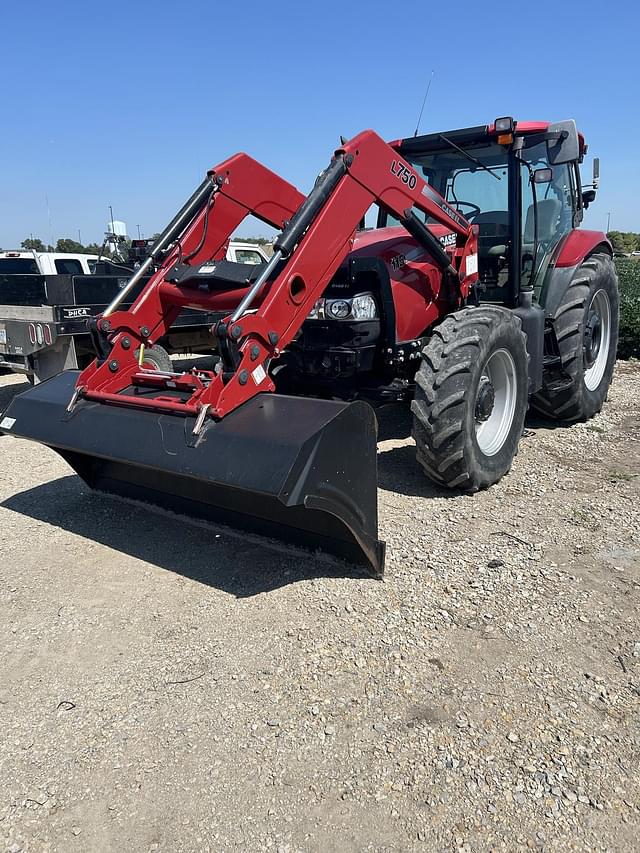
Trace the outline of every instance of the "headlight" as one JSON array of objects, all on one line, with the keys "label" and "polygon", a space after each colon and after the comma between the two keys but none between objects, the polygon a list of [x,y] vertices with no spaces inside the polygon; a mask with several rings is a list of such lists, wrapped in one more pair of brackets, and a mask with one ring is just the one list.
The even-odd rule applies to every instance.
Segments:
[{"label": "headlight", "polygon": [[369,320],[377,318],[377,309],[375,300],[371,294],[365,293],[354,297],[352,301],[351,312],[353,319],[360,320]]},{"label": "headlight", "polygon": [[351,307],[350,300],[337,299],[337,300],[326,300],[325,312],[328,317],[335,319],[346,319],[351,314]]},{"label": "headlight", "polygon": [[328,299],[322,298],[318,300],[309,314],[307,319],[363,320],[372,320],[378,317],[377,305],[375,299],[371,293],[364,293],[348,299]]}]

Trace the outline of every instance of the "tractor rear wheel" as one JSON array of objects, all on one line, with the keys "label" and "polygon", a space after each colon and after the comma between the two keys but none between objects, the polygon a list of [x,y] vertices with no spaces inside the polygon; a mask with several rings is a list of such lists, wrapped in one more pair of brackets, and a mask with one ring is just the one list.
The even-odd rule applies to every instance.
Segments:
[{"label": "tractor rear wheel", "polygon": [[612,258],[607,254],[594,254],[586,259],[578,268],[554,317],[553,322],[563,367],[572,380],[570,384],[557,390],[543,389],[532,397],[532,406],[545,416],[567,422],[584,421],[594,416],[603,406],[612,378],[617,351],[619,298],[616,274]]},{"label": "tractor rear wheel", "polygon": [[422,361],[416,375],[415,395],[411,406],[413,414],[413,433],[417,448],[417,459],[432,480],[447,487],[475,491],[493,485],[510,469],[523,429],[528,397],[528,360],[525,337],[518,317],[506,309],[486,305],[461,310],[449,316],[434,328],[430,339],[422,352]]}]

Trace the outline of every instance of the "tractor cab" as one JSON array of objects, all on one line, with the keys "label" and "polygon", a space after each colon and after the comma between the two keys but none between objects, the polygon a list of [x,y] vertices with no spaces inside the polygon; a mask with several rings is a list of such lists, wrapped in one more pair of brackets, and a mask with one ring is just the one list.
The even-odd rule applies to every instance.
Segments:
[{"label": "tractor cab", "polygon": [[[566,234],[580,224],[586,204],[593,199],[594,192],[582,194],[578,165],[584,157],[586,146],[573,121],[516,123],[512,118],[502,118],[490,125],[432,134],[402,140],[394,145],[419,174],[456,210],[478,229],[478,265],[483,300],[515,306],[521,289],[540,289],[546,269]],[[381,210],[378,225],[394,224],[387,213]]]}]

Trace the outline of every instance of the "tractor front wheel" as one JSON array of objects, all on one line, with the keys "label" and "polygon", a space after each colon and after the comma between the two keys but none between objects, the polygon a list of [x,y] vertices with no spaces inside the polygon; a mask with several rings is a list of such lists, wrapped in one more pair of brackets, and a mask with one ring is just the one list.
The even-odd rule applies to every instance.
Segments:
[{"label": "tractor front wheel", "polygon": [[528,400],[528,360],[525,337],[518,317],[502,307],[486,306],[466,308],[451,315],[433,329],[431,337],[422,354],[422,361],[417,373],[414,399],[412,403],[413,433],[417,448],[417,459],[429,477],[440,485],[474,492],[494,484],[510,469],[523,429]]}]

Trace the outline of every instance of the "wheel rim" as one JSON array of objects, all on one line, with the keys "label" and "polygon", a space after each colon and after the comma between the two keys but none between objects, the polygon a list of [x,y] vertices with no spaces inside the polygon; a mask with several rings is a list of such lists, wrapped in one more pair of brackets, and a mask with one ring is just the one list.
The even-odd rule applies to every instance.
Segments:
[{"label": "wheel rim", "polygon": [[611,336],[611,309],[609,297],[606,291],[602,289],[594,293],[588,310],[583,339],[584,373],[584,383],[588,390],[595,391],[600,384],[604,376],[608,361]]},{"label": "wheel rim", "polygon": [[487,456],[492,456],[499,452],[507,439],[513,423],[515,413],[517,392],[517,380],[515,363],[510,353],[506,349],[495,350],[485,364],[477,390],[474,410],[476,438],[479,449]]}]

